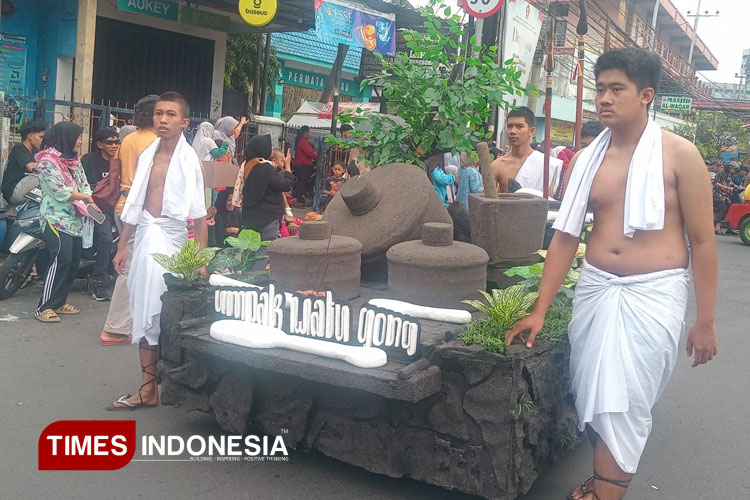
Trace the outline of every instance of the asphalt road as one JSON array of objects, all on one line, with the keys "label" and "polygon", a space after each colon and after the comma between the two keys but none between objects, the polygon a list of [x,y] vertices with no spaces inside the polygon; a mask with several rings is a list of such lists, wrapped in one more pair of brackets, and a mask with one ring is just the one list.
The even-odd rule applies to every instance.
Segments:
[{"label": "asphalt road", "polygon": [[[0,404],[0,499],[196,499],[200,498],[243,499],[465,499],[470,497],[409,480],[394,480],[331,460],[317,453],[293,453],[287,463],[132,462],[120,471],[104,472],[37,471],[37,440],[48,423],[64,419],[106,420],[116,418],[135,418],[138,435],[208,435],[222,433],[209,416],[168,407],[115,415],[104,410],[116,395],[135,390],[140,381],[136,349],[131,346],[99,347],[98,334],[107,310],[107,303],[97,303],[83,294],[84,282],[78,282],[69,299],[83,311],[57,325],[43,325],[30,317],[38,299],[40,287],[31,287],[9,300],[0,302],[0,319],[9,314],[21,318],[14,322],[0,322],[0,377],[3,389]],[[720,261],[720,288],[717,315],[720,355],[708,365],[692,370],[683,350],[671,383],[654,411],[654,429],[627,498],[641,500],[750,499],[750,438],[746,415],[750,414],[750,342],[747,335],[750,264],[750,248],[742,246],[737,237],[722,236],[718,238]],[[524,500],[560,499],[591,472],[591,450],[584,443],[562,461],[540,471],[540,479]],[[687,318],[695,318],[692,305]]]}]

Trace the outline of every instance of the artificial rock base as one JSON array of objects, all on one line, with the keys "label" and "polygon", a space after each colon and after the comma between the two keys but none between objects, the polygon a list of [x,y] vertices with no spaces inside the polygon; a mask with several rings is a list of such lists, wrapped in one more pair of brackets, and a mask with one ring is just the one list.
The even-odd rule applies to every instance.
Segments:
[{"label": "artificial rock base", "polygon": [[[221,427],[230,433],[259,432],[282,436],[287,446],[301,450],[316,450],[333,458],[394,478],[408,477],[451,489],[495,499],[512,499],[530,490],[541,465],[556,461],[578,442],[575,412],[567,390],[569,349],[566,343],[554,345],[540,339],[532,351],[516,345],[503,355],[489,353],[478,346],[467,346],[448,331],[442,340],[422,349],[426,358],[399,371],[399,378],[417,377],[440,371],[440,382],[424,398],[409,402],[346,386],[346,377],[325,385],[303,377],[250,367],[235,358],[229,359],[207,341],[201,343],[189,336],[197,330],[208,330],[206,293],[180,294],[168,292],[164,297],[159,373],[162,381],[161,403],[212,413]],[[289,353],[296,363],[304,363],[301,353]]]}]

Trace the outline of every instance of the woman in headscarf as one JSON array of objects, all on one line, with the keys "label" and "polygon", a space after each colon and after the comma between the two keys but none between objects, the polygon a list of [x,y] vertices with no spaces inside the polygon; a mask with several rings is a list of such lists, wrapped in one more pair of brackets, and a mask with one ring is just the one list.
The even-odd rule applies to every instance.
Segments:
[{"label": "woman in headscarf", "polygon": [[230,116],[225,116],[216,121],[213,137],[218,141],[226,141],[228,145],[228,152],[233,159],[236,151],[236,138],[240,135],[242,128],[248,121],[246,117],[244,117],[239,121]]},{"label": "woman in headscarf", "polygon": [[198,127],[196,134],[193,140],[192,145],[200,161],[208,161],[212,159],[211,155],[211,151],[216,148],[216,143],[213,138],[214,132],[214,127],[211,123],[206,121],[201,123]]},{"label": "woman in headscarf", "polygon": [[46,134],[41,149],[36,158],[40,172],[40,180],[42,192],[40,215],[43,234],[50,257],[50,264],[35,317],[39,320],[47,323],[60,321],[58,314],[77,314],[79,310],[67,302],[70,286],[77,273],[82,243],[81,239],[83,220],[88,214],[86,204],[94,204],[84,170],[80,162],[80,153],[82,126],[71,122],[61,122],[52,127]]},{"label": "woman in headscarf", "polygon": [[246,148],[243,168],[245,179],[242,191],[242,226],[259,232],[263,241],[272,241],[278,236],[281,218],[284,214],[284,202],[282,193],[291,190],[296,180],[288,163],[280,174],[273,163],[268,160],[272,151],[272,142],[270,134],[252,137]]}]

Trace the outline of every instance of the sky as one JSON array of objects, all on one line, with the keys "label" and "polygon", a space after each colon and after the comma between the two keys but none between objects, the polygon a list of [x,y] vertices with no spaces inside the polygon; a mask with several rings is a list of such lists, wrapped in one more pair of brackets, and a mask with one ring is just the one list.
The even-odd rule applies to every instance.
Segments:
[{"label": "sky", "polygon": [[[742,53],[744,49],[750,49],[750,33],[747,28],[747,22],[750,18],[750,0],[701,0],[701,13],[707,11],[712,14],[719,10],[719,17],[700,18],[697,31],[698,35],[704,42],[719,62],[719,69],[715,71],[708,71],[700,73],[706,78],[715,82],[739,83],[740,79],[734,77],[735,73],[740,73]],[[698,0],[671,0],[685,17],[688,10],[694,13],[698,4]],[[689,23],[693,23],[695,17],[688,17]]]}]

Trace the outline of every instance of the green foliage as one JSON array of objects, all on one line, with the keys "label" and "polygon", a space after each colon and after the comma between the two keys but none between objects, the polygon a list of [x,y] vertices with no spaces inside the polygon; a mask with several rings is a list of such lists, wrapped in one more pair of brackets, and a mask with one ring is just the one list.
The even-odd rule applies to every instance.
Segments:
[{"label": "green foliage", "polygon": [[490,320],[485,319],[472,322],[458,337],[468,345],[479,344],[488,352],[501,353],[505,353],[508,349],[505,339],[505,331],[498,327],[495,323]]},{"label": "green foliage", "polygon": [[[513,267],[504,272],[505,275],[510,277],[517,276],[525,279],[518,283],[525,288],[528,292],[538,292],[541,284],[541,277],[544,267],[544,263],[537,263],[530,266],[519,266]],[[574,265],[565,278],[562,287],[555,297],[552,303],[552,307],[562,307],[571,306],[574,294],[573,289],[577,281],[580,272]]]},{"label": "green foliage", "polygon": [[562,307],[554,305],[547,310],[543,327],[538,336],[553,343],[558,343],[564,340],[567,336],[568,326],[572,317],[572,308],[568,305]]},{"label": "green foliage", "polygon": [[495,324],[499,330],[503,332],[503,339],[505,331],[511,328],[515,323],[526,315],[536,299],[538,294],[534,292],[528,292],[526,288],[522,285],[515,285],[502,290],[494,289],[491,295],[483,291],[479,291],[485,298],[487,303],[477,300],[465,300],[462,302],[474,307],[488,316],[489,320]]},{"label": "green foliage", "polygon": [[[263,52],[258,52],[258,38],[263,38],[263,33],[230,33],[227,37],[227,45],[224,80],[225,86],[238,91],[247,92],[253,84],[256,71],[256,64],[263,64]],[[280,74],[281,64],[276,55],[273,47],[269,57],[269,66],[266,70],[267,74],[267,88],[269,97],[275,97],[275,89],[276,77]]]},{"label": "green foliage", "polygon": [[702,111],[695,114],[694,122],[684,125],[674,126],[672,131],[694,142],[705,160],[719,160],[722,151],[728,150],[734,147],[741,149],[746,149],[750,140],[750,132],[741,120],[727,116],[722,112],[712,112]]},{"label": "green foliage", "polygon": [[267,255],[257,255],[256,252],[263,246],[269,245],[271,241],[261,241],[260,233],[249,229],[243,229],[237,237],[228,237],[224,240],[231,247],[221,249],[210,263],[208,267],[209,272],[215,272],[227,269],[234,273],[242,272],[244,275],[252,268],[254,264],[267,258]]},{"label": "green foliage", "polygon": [[[343,147],[361,148],[368,153],[367,163],[373,165],[401,162],[423,165],[423,158],[444,151],[474,153],[474,144],[492,136],[486,127],[494,105],[502,106],[508,95],[524,96],[530,91],[539,94],[535,88],[524,89],[520,85],[521,71],[512,58],[498,64],[498,46],[477,45],[472,35],[468,55],[465,46],[460,47],[458,42],[464,34],[461,17],[442,4],[442,0],[432,0],[422,12],[424,30],[400,29],[410,51],[397,53],[393,63],[381,58],[384,71],[364,79],[362,86],[369,85],[380,87],[392,113],[399,117],[400,121],[375,113],[356,115],[352,112],[342,113],[339,117],[341,123],[356,123],[353,139],[346,141],[329,136],[327,142]],[[413,60],[410,53],[418,54],[422,60]]]},{"label": "green foliage", "polygon": [[530,396],[526,393],[520,395],[517,402],[518,406],[518,415],[519,417],[524,409],[528,411],[532,410],[534,407],[534,403]]},{"label": "green foliage", "polygon": [[196,271],[211,261],[219,248],[208,247],[201,250],[198,243],[195,239],[188,239],[179,252],[171,256],[159,253],[151,254],[155,261],[169,272],[181,279],[189,284],[197,279]]}]

